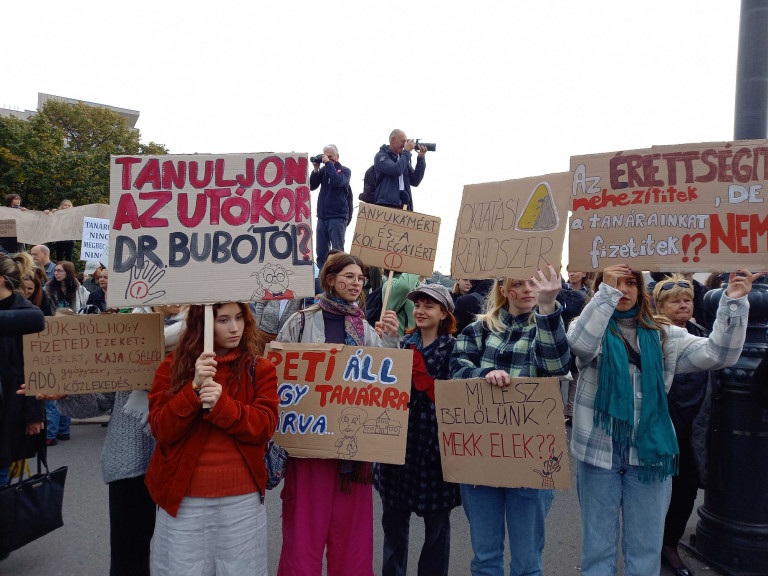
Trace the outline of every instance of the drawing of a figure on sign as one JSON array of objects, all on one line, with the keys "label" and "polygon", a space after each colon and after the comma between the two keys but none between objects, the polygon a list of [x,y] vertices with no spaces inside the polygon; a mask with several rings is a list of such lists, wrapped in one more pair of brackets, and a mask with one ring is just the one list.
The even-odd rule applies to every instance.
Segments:
[{"label": "drawing of a figure on sign", "polygon": [[375,434],[396,436],[400,435],[402,425],[399,421],[391,419],[387,409],[376,418],[372,418],[365,422],[364,427],[364,432],[367,434]]},{"label": "drawing of a figure on sign", "polygon": [[542,489],[555,489],[554,474],[561,470],[560,462],[564,453],[562,451],[556,458],[554,455],[554,451],[550,450],[550,457],[544,464],[541,471],[536,469],[532,470],[541,476],[542,480]]},{"label": "drawing of a figure on sign", "polygon": [[559,219],[550,187],[546,182],[541,182],[536,186],[527,202],[523,211],[516,225],[516,230],[527,231],[539,231],[554,230],[558,227]]},{"label": "drawing of a figure on sign", "polygon": [[363,425],[367,417],[367,413],[364,409],[357,407],[348,407],[343,409],[339,417],[339,429],[343,437],[335,442],[339,459],[351,459],[356,456],[358,450],[357,443],[357,433]]},{"label": "drawing of a figure on sign", "polygon": [[295,298],[294,292],[289,289],[290,283],[289,277],[295,273],[291,270],[287,270],[281,265],[273,265],[269,264],[252,273],[251,277],[255,278],[258,288],[253,292],[251,300],[266,300],[289,299]]}]

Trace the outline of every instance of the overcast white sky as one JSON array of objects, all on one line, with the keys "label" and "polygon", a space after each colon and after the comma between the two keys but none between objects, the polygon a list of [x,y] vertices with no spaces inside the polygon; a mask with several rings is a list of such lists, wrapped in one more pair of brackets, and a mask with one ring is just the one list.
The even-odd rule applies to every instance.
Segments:
[{"label": "overcast white sky", "polygon": [[38,91],[138,110],[142,140],[164,143],[172,153],[288,151],[319,153],[327,142],[338,144],[341,162],[351,168],[355,197],[362,189],[362,176],[393,127],[405,130],[408,136],[439,144],[436,153],[428,153],[425,181],[414,191],[415,210],[443,218],[436,268],[448,274],[455,224],[464,185],[566,171],[572,155],[681,143],[732,140],[739,8],[737,0],[612,0],[484,1],[466,2],[419,0],[396,3],[359,1],[135,1],[131,2],[14,0],[3,3],[1,107],[35,109]]}]

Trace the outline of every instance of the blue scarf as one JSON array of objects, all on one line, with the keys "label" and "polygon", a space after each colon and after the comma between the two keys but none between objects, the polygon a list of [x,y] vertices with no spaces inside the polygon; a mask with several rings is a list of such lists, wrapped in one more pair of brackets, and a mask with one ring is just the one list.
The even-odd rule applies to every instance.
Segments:
[{"label": "blue scarf", "polygon": [[641,470],[640,475],[641,481],[648,483],[677,474],[679,454],[677,441],[668,411],[663,374],[663,355],[658,331],[646,327],[638,323],[637,330],[640,349],[642,406],[639,425],[634,426],[634,398],[632,382],[630,376],[627,346],[614,319],[619,318],[631,318],[637,316],[639,307],[626,311],[614,311],[603,337],[603,348],[598,390],[596,395],[594,407],[594,425],[603,429],[614,441],[637,446]]}]

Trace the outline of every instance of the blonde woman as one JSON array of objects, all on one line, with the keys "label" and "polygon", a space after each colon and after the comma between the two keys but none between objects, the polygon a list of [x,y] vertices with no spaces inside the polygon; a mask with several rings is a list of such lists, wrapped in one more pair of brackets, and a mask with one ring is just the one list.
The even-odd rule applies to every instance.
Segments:
[{"label": "blonde woman", "polygon": [[[560,376],[568,372],[570,355],[561,313],[562,309],[556,298],[561,288],[561,280],[553,267],[548,265],[546,274],[541,270],[529,279],[494,280],[486,305],[486,312],[466,328],[459,337],[451,359],[450,370],[454,379],[483,377],[491,385],[502,387],[510,385],[512,377]],[[471,573],[476,576],[487,574],[503,574],[505,527],[509,535],[511,553],[510,576],[542,575],[542,554],[545,542],[545,519],[554,497],[553,489],[506,488],[461,484],[461,498],[470,526],[470,534],[474,557],[471,563]]]}]

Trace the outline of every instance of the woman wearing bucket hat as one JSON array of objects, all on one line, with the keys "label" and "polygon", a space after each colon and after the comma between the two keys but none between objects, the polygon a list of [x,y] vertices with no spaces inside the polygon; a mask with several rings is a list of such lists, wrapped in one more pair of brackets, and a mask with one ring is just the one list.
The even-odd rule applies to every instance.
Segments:
[{"label": "woman wearing bucket hat", "polygon": [[[418,565],[418,574],[444,575],[448,573],[450,545],[450,512],[460,504],[459,485],[443,481],[434,397],[435,380],[449,379],[449,360],[456,341],[452,335],[455,331],[454,304],[449,290],[440,284],[423,284],[407,294],[407,298],[414,302],[413,312],[415,327],[407,329],[400,342],[400,348],[413,349],[413,365],[405,465],[376,464],[374,468],[374,483],[381,496],[383,508],[382,525],[384,533],[382,576],[405,576],[407,569],[409,527],[411,512],[425,519],[425,538]],[[384,329],[389,336],[397,336],[399,323],[396,313],[388,309],[383,318]]]}]

